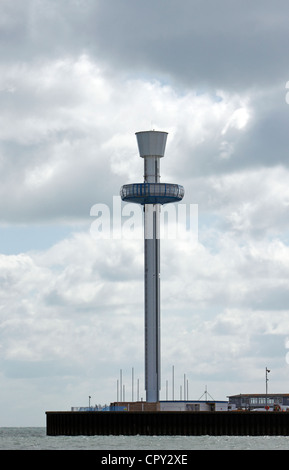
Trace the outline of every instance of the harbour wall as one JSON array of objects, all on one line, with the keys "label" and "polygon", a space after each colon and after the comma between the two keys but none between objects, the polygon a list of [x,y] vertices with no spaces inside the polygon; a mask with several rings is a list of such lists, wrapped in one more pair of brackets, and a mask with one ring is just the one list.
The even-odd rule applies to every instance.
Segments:
[{"label": "harbour wall", "polygon": [[62,411],[58,412],[46,411],[46,434],[52,436],[63,435],[71,436],[80,435],[205,435],[226,435],[235,436],[250,435],[254,436],[267,435],[289,435],[289,412],[230,411],[226,412],[176,412],[172,411],[150,412],[102,411],[98,412]]}]

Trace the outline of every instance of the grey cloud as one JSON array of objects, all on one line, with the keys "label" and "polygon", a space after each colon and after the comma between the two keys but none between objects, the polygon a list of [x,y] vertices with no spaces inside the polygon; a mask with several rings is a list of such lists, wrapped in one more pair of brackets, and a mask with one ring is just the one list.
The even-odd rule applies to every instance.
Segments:
[{"label": "grey cloud", "polygon": [[[185,178],[215,175],[225,175],[247,169],[253,171],[265,167],[272,168],[279,165],[287,167],[289,163],[288,152],[288,141],[289,107],[285,102],[285,84],[281,83],[277,89],[264,91],[260,94],[256,92],[248,95],[248,104],[243,108],[248,110],[248,121],[244,128],[230,127],[224,132],[221,126],[225,124],[225,120],[218,123],[217,119],[207,128],[208,134],[197,144],[191,142],[187,135],[183,136],[182,157],[188,171]],[[191,127],[191,134],[197,137],[199,132],[195,130],[193,121]],[[208,109],[208,122],[210,119],[210,109]],[[178,138],[182,139],[182,129]],[[236,112],[239,107],[236,103]],[[242,98],[240,97],[240,107]]]},{"label": "grey cloud", "polygon": [[20,0],[2,0],[1,5],[1,17],[0,30],[2,34],[2,39],[0,47],[0,56],[8,62],[12,61],[29,62],[34,59],[38,60],[44,57],[51,57],[83,53],[84,47],[89,45],[91,41],[87,35],[87,21],[95,9],[95,0],[75,0],[60,2],[53,0],[27,0],[24,2]]},{"label": "grey cloud", "polygon": [[232,1],[224,0],[217,2],[213,0],[199,1],[156,1],[149,0],[143,3],[127,0],[125,2],[109,1],[76,0],[68,2],[28,0],[24,3],[17,1],[3,3],[4,18],[2,24],[4,39],[0,53],[7,59],[29,60],[45,56],[77,55],[84,52],[94,55],[95,59],[107,64],[115,74],[124,72],[133,75],[140,72],[149,76],[159,75],[187,86],[235,89],[241,90],[273,83],[281,79],[288,80],[287,48],[288,31],[287,27],[288,3],[284,0],[272,1]]},{"label": "grey cloud", "polygon": [[282,75],[286,81],[287,70],[286,45],[288,36],[286,19],[288,10],[287,1],[278,1],[273,3],[268,1],[240,2],[225,0],[221,2],[209,1],[185,1],[181,3],[174,0],[163,2],[148,1],[141,5],[132,1],[127,1],[125,10],[122,3],[101,2],[95,18],[97,26],[96,40],[98,54],[102,51],[122,68],[124,64],[132,70],[136,69],[170,77],[190,86],[198,87],[207,86],[214,88],[222,87],[241,90],[274,82]]}]

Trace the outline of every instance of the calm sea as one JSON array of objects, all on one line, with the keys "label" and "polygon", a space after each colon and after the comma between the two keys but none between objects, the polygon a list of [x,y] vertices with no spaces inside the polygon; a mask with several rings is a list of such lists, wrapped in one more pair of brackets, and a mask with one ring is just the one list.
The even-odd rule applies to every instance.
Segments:
[{"label": "calm sea", "polygon": [[78,436],[74,437],[58,436],[57,437],[47,436],[45,428],[28,428],[0,428],[0,450],[109,450],[113,451],[120,450],[167,451],[178,450],[289,450],[289,436],[264,436],[260,437],[250,436],[163,436]]}]

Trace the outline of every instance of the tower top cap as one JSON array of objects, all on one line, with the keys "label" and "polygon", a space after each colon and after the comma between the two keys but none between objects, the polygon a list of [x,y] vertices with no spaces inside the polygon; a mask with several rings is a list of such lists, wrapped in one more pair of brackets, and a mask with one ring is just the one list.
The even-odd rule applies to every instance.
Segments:
[{"label": "tower top cap", "polygon": [[140,157],[152,156],[164,157],[164,156],[167,137],[168,133],[159,131],[144,131],[138,132],[136,134]]}]

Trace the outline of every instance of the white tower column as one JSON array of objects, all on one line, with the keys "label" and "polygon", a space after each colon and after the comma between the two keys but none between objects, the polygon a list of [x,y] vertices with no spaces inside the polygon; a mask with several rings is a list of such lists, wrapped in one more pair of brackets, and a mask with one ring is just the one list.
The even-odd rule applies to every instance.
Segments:
[{"label": "white tower column", "polygon": [[147,402],[159,402],[159,392],[161,387],[160,372],[160,253],[160,205],[180,201],[184,195],[184,189],[181,185],[166,183],[160,183],[160,160],[164,155],[167,137],[167,132],[152,131],[136,132],[139,154],[144,160],[144,183],[130,184],[121,187],[120,194],[123,201],[136,203],[144,205],[144,239],[145,269],[145,385]]},{"label": "white tower column", "polygon": [[[146,402],[155,402],[159,401],[159,392],[161,387],[160,374],[160,208],[161,204],[144,204],[144,241],[145,275],[145,378]],[[150,131],[137,133],[137,137],[140,154],[144,159],[144,183],[160,183],[160,178],[159,170],[160,168],[160,158],[164,156],[167,133]]]},{"label": "white tower column", "polygon": [[152,238],[145,238],[144,244],[145,260],[145,377],[146,401],[151,402],[159,401],[160,379],[160,251],[159,228],[159,204],[152,205],[148,204],[144,206],[144,216],[145,236],[152,233]]}]

